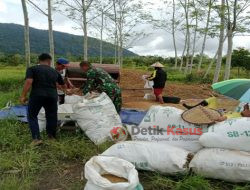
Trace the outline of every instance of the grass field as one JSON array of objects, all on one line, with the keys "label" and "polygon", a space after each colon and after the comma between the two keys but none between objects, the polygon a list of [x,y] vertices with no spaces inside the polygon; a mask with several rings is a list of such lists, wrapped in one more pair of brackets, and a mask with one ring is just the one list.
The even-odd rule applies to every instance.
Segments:
[{"label": "grass field", "polygon": [[[90,141],[81,132],[69,132],[63,131],[58,134],[58,140],[54,142],[47,139],[45,134],[43,134],[44,143],[42,146],[34,148],[29,146],[31,140],[29,131],[27,125],[13,120],[0,120],[0,190],[31,190],[36,189],[45,190],[52,189],[79,190],[83,188],[86,182],[83,176],[83,169],[84,165],[89,158],[102,152],[109,147],[112,143],[106,143],[100,146],[96,146]],[[139,171],[140,181],[146,190],[165,190],[169,189],[184,190],[209,190],[218,189],[250,190],[250,184],[233,184],[224,182],[217,180],[210,180],[191,174],[183,176],[166,176],[153,172],[143,172]],[[11,67],[0,68],[0,108],[4,107],[9,100],[17,104],[24,78],[24,68],[20,67],[11,68]]]}]

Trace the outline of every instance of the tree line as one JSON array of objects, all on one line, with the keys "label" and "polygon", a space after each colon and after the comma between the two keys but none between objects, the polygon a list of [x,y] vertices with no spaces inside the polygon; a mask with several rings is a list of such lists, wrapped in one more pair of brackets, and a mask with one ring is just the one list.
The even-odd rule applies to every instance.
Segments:
[{"label": "tree line", "polygon": [[[197,72],[200,72],[202,67],[205,50],[208,38],[213,38],[218,39],[218,47],[215,47],[217,50],[214,56],[206,70],[203,77],[206,78],[212,70],[214,63],[215,67],[213,81],[214,83],[218,81],[222,68],[223,49],[225,41],[227,41],[227,47],[226,60],[223,79],[226,80],[230,78],[230,74],[232,63],[233,40],[235,36],[243,35],[249,35],[249,24],[250,20],[249,13],[250,0],[173,0],[171,1],[163,1],[163,4],[159,9],[160,14],[152,16],[151,21],[157,28],[163,29],[172,34],[173,48],[175,51],[175,68],[179,67],[180,71],[184,70],[185,74],[193,72],[193,60],[195,53],[200,55],[200,59],[197,68]],[[181,56],[177,55],[176,39],[178,41],[176,35],[179,31],[184,36],[183,47],[183,51]],[[202,42],[201,49],[198,48],[197,43],[200,39]],[[172,7],[172,12],[167,12],[167,7]],[[178,57],[182,58],[180,63],[178,66]]]},{"label": "tree line", "polygon": [[[135,57],[129,56],[131,57],[124,57],[123,64],[124,67],[134,68],[138,68],[146,70],[151,69],[150,65],[154,62],[160,62],[166,65],[166,72],[179,71],[174,68],[175,66],[175,57],[171,57],[163,58],[159,56],[133,56]],[[250,77],[250,51],[244,48],[238,48],[233,50],[232,57],[232,68],[237,68],[237,77],[243,76],[242,69],[246,72],[246,76]],[[23,66],[25,60],[25,56],[18,54],[8,54],[0,52],[0,66]],[[55,59],[59,58],[62,56],[74,62],[76,62],[82,59],[82,56],[77,56],[69,54],[64,55],[55,55]],[[110,57],[104,56],[102,61],[104,65],[105,64],[115,63],[114,61],[114,57]],[[206,55],[203,55],[203,64],[205,67],[210,64],[213,59]],[[198,54],[193,57],[193,61],[194,65],[198,66],[201,56]],[[100,61],[100,57],[96,56],[89,57],[89,61],[93,63],[97,63]],[[37,62],[37,58],[38,54],[32,53],[30,59],[33,64]],[[223,56],[222,61],[222,65],[226,65],[226,56]],[[201,76],[202,72],[200,72],[197,76]],[[180,59],[178,59],[178,64],[180,64]],[[211,78],[211,73],[208,77]],[[183,58],[186,60],[186,57]]]},{"label": "tree line", "polygon": [[[215,45],[216,52],[204,72],[204,79],[213,71],[213,82],[217,82],[222,71],[223,70],[223,79],[226,80],[230,78],[230,73],[232,66],[233,40],[235,36],[249,35],[249,28],[250,18],[249,14],[250,0],[161,0],[156,2],[148,0],[141,1],[137,0],[47,0],[47,10],[42,10],[39,6],[39,0],[21,0],[24,14],[25,34],[25,49],[26,61],[27,67],[30,63],[29,30],[29,18],[27,8],[27,4],[35,9],[48,18],[48,26],[50,46],[50,52],[53,58],[54,56],[53,27],[52,15],[55,11],[62,14],[67,17],[77,25],[78,29],[81,29],[83,36],[83,54],[84,60],[88,60],[88,42],[87,38],[89,34],[94,32],[100,39],[100,64],[103,60],[102,49],[103,51],[102,40],[105,39],[115,45],[114,56],[116,63],[122,66],[123,62],[123,48],[132,48],[136,41],[142,40],[147,36],[151,33],[144,30],[148,26],[165,31],[171,35],[174,53],[174,69],[178,70],[187,74],[193,73],[195,67],[197,72],[201,72],[203,68],[206,47],[209,38],[213,38],[218,40],[218,45]],[[225,69],[222,69],[223,52],[226,41],[227,47],[225,65]],[[181,47],[183,49],[181,53],[177,52],[178,46],[177,40],[182,40]],[[199,54],[199,61],[194,68],[194,58]],[[201,47],[197,46],[201,41]],[[215,66],[215,70],[211,69]]]},{"label": "tree line", "polygon": [[30,64],[30,55],[29,32],[29,18],[27,4],[48,18],[49,43],[50,47],[50,53],[54,59],[53,23],[52,16],[55,11],[67,17],[76,24],[78,29],[81,29],[83,36],[83,54],[84,60],[88,60],[88,36],[90,31],[94,30],[99,32],[100,39],[100,63],[102,63],[103,37],[104,32],[109,38],[108,40],[115,45],[115,62],[120,65],[122,65],[123,59],[123,49],[129,47],[128,41],[131,40],[132,33],[133,37],[138,36],[137,34],[133,33],[134,29],[142,20],[142,7],[141,3],[135,0],[128,1],[124,0],[47,0],[47,10],[42,10],[39,5],[40,1],[38,0],[21,0],[23,9],[25,34],[24,36],[25,40],[25,48],[26,62],[27,68]]}]

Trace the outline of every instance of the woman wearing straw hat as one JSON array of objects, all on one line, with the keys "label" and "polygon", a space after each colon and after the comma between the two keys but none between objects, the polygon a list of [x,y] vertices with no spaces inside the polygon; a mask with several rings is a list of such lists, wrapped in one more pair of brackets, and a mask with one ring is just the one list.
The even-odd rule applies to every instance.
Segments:
[{"label": "woman wearing straw hat", "polygon": [[162,96],[163,89],[164,89],[167,78],[167,74],[166,73],[162,68],[164,68],[164,67],[161,63],[157,62],[150,66],[155,68],[155,70],[150,77],[146,78],[149,80],[154,81],[154,87],[153,85],[154,91],[154,93],[156,97],[156,101],[159,101],[162,105],[164,102]]}]

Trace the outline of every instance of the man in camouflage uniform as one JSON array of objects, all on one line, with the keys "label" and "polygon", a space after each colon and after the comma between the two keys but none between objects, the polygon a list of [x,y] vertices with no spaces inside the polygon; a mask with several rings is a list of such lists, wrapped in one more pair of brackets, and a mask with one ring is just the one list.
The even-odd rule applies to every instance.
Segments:
[{"label": "man in camouflage uniform", "polygon": [[114,80],[107,72],[100,68],[93,68],[90,63],[86,61],[82,61],[80,64],[81,69],[86,73],[87,80],[83,87],[83,94],[87,94],[87,93],[92,91],[96,91],[100,93],[105,92],[110,98],[113,102],[118,113],[121,111],[122,102],[121,91],[120,87],[118,86]]}]

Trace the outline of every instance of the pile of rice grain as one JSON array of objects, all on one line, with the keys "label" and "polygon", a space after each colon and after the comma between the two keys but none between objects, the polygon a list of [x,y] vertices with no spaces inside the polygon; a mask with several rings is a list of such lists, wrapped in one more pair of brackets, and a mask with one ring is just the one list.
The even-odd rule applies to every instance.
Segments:
[{"label": "pile of rice grain", "polygon": [[126,178],[120,177],[110,174],[105,174],[101,175],[101,176],[107,179],[112,183],[117,183],[128,182],[128,180]]}]

